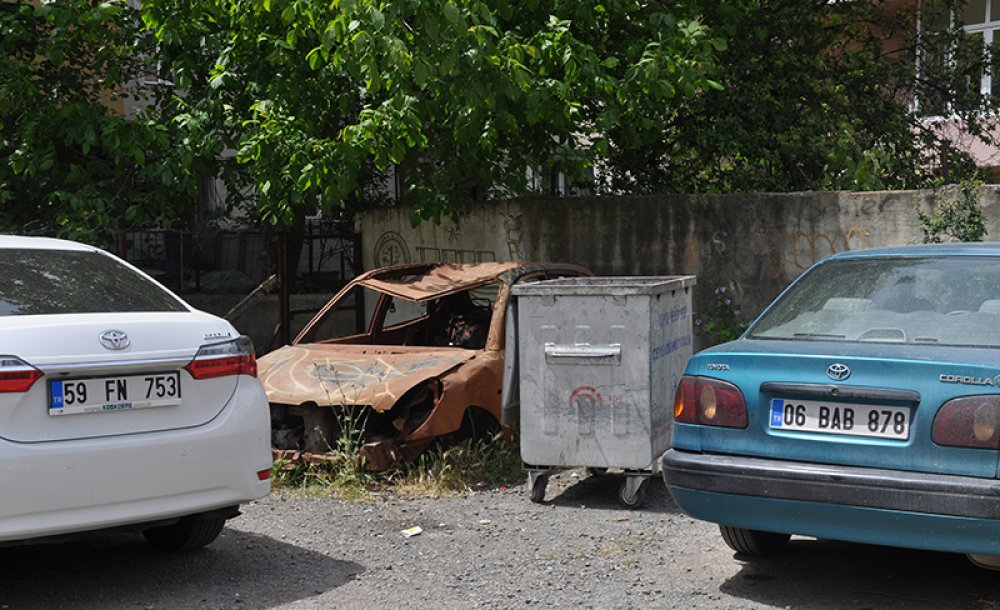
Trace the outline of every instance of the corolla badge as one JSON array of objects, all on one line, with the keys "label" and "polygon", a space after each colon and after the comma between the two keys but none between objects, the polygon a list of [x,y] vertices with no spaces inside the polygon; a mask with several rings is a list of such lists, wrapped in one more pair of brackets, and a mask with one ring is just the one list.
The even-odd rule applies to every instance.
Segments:
[{"label": "corolla badge", "polygon": [[116,351],[125,349],[130,346],[131,342],[129,338],[125,332],[120,330],[111,329],[105,331],[100,334],[99,339],[101,345],[107,349]]},{"label": "corolla badge", "polygon": [[839,363],[834,363],[827,368],[827,376],[836,381],[846,380],[851,374],[850,368],[846,365]]}]

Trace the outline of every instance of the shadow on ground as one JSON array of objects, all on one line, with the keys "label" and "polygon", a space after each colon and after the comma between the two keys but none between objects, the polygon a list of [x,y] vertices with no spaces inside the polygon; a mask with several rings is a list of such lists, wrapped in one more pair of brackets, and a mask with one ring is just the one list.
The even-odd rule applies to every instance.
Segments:
[{"label": "shadow on ground", "polygon": [[[548,502],[556,506],[579,507],[612,510],[620,510],[624,508],[618,499],[619,491],[626,478],[622,473],[612,472],[597,476],[586,474],[583,469],[576,470],[554,473],[550,480],[546,497]],[[650,477],[647,484],[645,501],[639,509],[647,512],[677,514],[681,513],[665,488],[661,475],[657,473]]]},{"label": "shadow on ground", "polygon": [[1000,573],[975,567],[961,555],[809,539],[795,538],[785,553],[773,558],[751,560],[741,555],[734,555],[732,560],[742,563],[740,570],[719,587],[727,595],[777,607],[798,607],[806,600],[813,600],[812,606],[863,609],[887,608],[1000,610]]},{"label": "shadow on ground", "polygon": [[63,608],[86,609],[128,608],[153,609],[186,608],[264,609],[311,597],[347,583],[365,569],[357,563],[336,559],[264,536],[243,532],[227,527],[217,541],[204,549],[183,553],[163,553],[150,548],[138,535],[91,535],[70,543],[0,548],[0,609],[13,610],[40,608]]}]

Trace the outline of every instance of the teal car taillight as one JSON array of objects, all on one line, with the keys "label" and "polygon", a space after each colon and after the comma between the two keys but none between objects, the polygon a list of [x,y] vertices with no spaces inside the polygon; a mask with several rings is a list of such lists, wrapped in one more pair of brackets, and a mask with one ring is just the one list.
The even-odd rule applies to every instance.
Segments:
[{"label": "teal car taillight", "polygon": [[932,439],[937,445],[977,448],[1000,449],[1000,395],[991,394],[959,397],[949,401],[942,406],[935,417],[932,430]]},{"label": "teal car taillight", "polygon": [[684,376],[679,383],[674,402],[674,421],[684,423],[737,428],[746,428],[748,423],[746,402],[739,388],[733,384],[716,379],[699,376]]}]

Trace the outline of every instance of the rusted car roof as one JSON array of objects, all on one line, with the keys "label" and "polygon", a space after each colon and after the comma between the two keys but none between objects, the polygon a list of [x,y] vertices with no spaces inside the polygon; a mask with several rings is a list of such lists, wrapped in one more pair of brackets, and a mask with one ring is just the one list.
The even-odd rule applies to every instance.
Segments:
[{"label": "rusted car roof", "polygon": [[523,265],[515,262],[488,262],[484,263],[459,265],[451,264],[442,264],[430,267],[419,265],[402,266],[379,271],[358,282],[367,287],[399,297],[419,302],[433,299],[495,281],[500,274]]}]

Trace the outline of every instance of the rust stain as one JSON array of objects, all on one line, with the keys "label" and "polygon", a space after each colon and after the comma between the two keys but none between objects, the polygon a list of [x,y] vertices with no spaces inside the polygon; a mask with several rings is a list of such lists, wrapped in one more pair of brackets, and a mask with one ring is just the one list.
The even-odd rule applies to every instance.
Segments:
[{"label": "rust stain", "polygon": [[298,404],[314,402],[321,406],[346,405],[367,405],[379,410],[389,410],[403,393],[423,381],[436,377],[475,356],[475,351],[450,348],[407,348],[403,347],[379,349],[369,346],[302,344],[283,348],[262,357],[258,362],[259,376],[271,403]]}]

